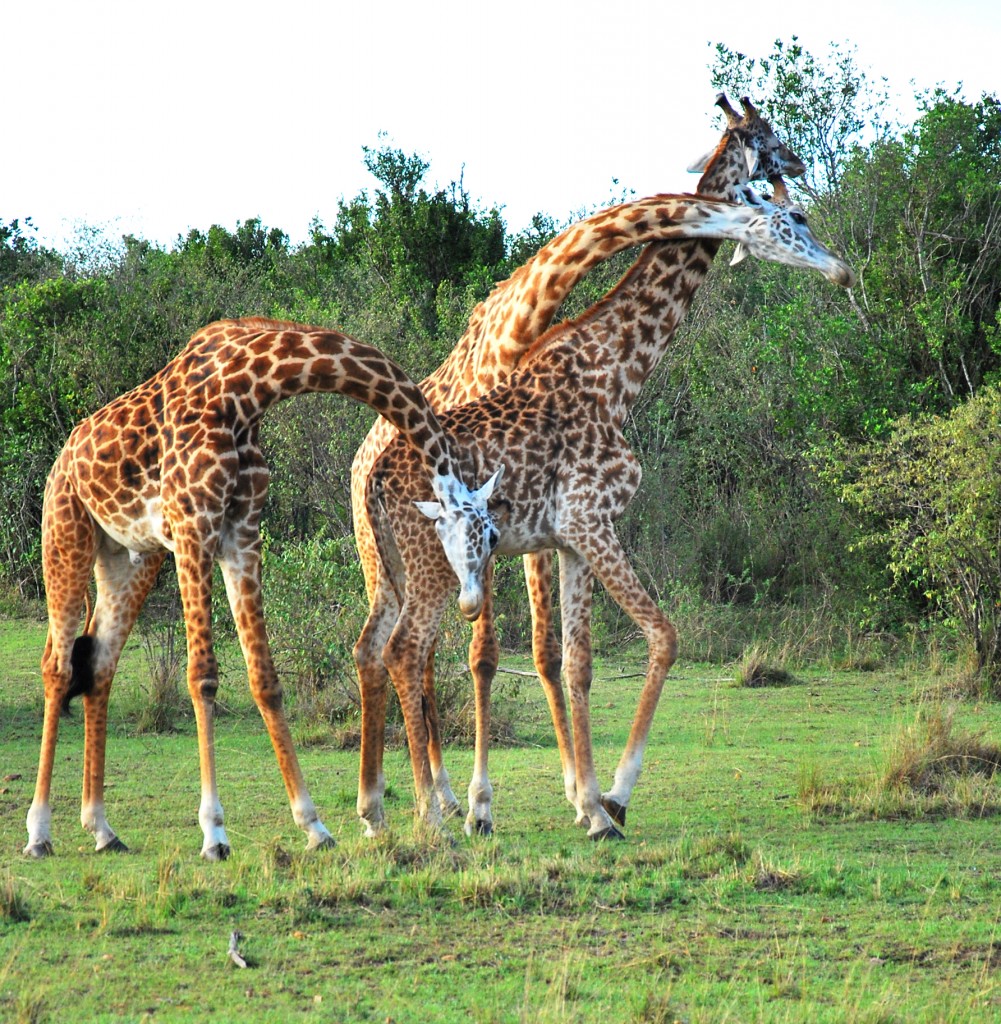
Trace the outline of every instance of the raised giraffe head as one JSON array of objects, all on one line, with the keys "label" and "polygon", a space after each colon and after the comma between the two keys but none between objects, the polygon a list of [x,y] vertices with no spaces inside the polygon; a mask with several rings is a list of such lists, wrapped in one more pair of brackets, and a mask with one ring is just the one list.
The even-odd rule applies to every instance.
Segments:
[{"label": "raised giraffe head", "polygon": [[[741,181],[770,180],[777,177],[796,177],[805,173],[806,167],[802,160],[776,136],[770,125],[760,114],[747,97],[740,99],[744,113],[740,114],[733,108],[724,93],[718,93],[715,104],[723,111],[727,121],[727,129],[716,148],[688,167],[690,172],[703,174],[699,184],[699,192],[712,191],[715,176],[726,178],[738,177]],[[729,161],[737,161],[740,165],[732,169],[723,166]]]},{"label": "raised giraffe head", "polygon": [[433,521],[447,559],[460,584],[459,609],[464,618],[471,622],[479,616],[485,600],[485,573],[501,535],[488,509],[487,504],[502,474],[503,466],[480,488],[472,490],[454,476],[437,476],[431,482],[438,501],[414,501],[418,509]]},{"label": "raised giraffe head", "polygon": [[857,278],[851,267],[817,240],[810,229],[805,215],[800,207],[791,203],[782,177],[776,177],[772,182],[774,193],[770,202],[747,185],[738,190],[737,201],[755,213],[740,229],[738,246],[730,265],[737,263],[750,254],[760,259],[769,260],[800,268],[817,270],[833,283],[846,288],[852,288]]}]

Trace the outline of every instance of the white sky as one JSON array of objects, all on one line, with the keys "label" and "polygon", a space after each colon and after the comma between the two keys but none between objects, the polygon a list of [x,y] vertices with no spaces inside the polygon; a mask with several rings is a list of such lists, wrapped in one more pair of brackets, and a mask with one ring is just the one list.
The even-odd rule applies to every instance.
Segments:
[{"label": "white sky", "polygon": [[709,73],[715,41],[755,57],[769,55],[774,39],[798,39],[816,58],[827,57],[830,43],[855,45],[857,65],[875,79],[885,78],[907,116],[914,89],[963,83],[966,98],[1000,90],[1001,4],[996,0],[849,0],[763,5],[720,0],[716,4],[659,0],[515,0],[490,4],[467,0],[290,0],[268,4],[178,0],[170,4],[100,0],[11,0],[0,5],[0,70],[3,140],[0,150],[0,222],[32,217],[42,243],[63,246],[82,222],[117,236],[129,232],[168,245],[191,227],[226,226],[255,217],[301,241],[314,215],[332,226],[338,201],[376,184],[363,166],[362,146],[387,142],[432,161],[427,183],[444,185],[463,174],[466,190],[484,206],[502,205],[510,229],[521,230],[539,210],[558,219],[617,199],[625,187],[643,195],[694,187],[684,168],[719,138]]}]

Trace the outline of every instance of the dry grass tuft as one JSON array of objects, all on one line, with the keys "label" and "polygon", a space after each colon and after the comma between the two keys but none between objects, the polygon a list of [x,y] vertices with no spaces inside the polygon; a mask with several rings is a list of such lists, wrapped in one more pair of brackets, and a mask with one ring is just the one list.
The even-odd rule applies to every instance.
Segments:
[{"label": "dry grass tuft", "polygon": [[782,660],[780,656],[777,658],[760,645],[755,644],[746,649],[741,660],[736,669],[734,684],[737,687],[751,687],[784,686],[793,684],[797,681],[794,675],[780,665],[774,662]]},{"label": "dry grass tuft", "polygon": [[922,715],[914,726],[904,729],[892,747],[881,784],[887,789],[908,789],[918,794],[935,795],[950,790],[958,779],[979,775],[992,779],[1001,764],[1001,747],[985,740],[983,732],[971,733],[955,730],[952,713],[939,709],[930,714]]},{"label": "dry grass tuft", "polygon": [[799,801],[808,813],[819,817],[832,816],[889,819],[930,816],[983,817],[1001,811],[994,780],[1001,763],[1001,747],[986,739],[983,732],[969,732],[955,728],[951,711],[939,706],[921,713],[914,724],[901,729],[887,745],[884,765],[865,778],[828,782],[817,768],[806,773],[800,782]]},{"label": "dry grass tuft", "polygon": [[753,887],[760,892],[777,892],[793,889],[802,877],[799,868],[786,869],[765,858],[760,851],[756,851],[753,858]]},{"label": "dry grass tuft", "polygon": [[0,885],[0,921],[5,921],[9,923],[19,923],[31,921],[31,913],[27,902],[16,886],[12,875],[8,871],[5,879]]}]

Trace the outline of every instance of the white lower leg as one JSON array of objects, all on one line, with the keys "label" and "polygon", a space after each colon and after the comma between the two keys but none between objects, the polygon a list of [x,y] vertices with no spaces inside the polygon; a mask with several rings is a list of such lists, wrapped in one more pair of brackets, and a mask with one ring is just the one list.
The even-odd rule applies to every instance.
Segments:
[{"label": "white lower leg", "polygon": [[614,828],[614,824],[601,803],[599,787],[595,778],[586,783],[578,783],[579,799],[577,803],[578,816],[577,823],[582,825],[586,824],[589,836],[601,835]]},{"label": "white lower leg", "polygon": [[445,816],[450,817],[460,811],[460,804],[451,786],[449,776],[444,764],[440,764],[437,770],[432,769],[434,784]]},{"label": "white lower leg", "polygon": [[216,793],[211,791],[203,794],[199,810],[199,822],[202,829],[204,838],[201,856],[208,860],[218,860],[225,859],[229,854],[230,848],[223,824],[223,809]]},{"label": "white lower leg", "polygon": [[632,791],[641,772],[643,756],[643,750],[626,751],[622,757],[616,770],[612,789],[605,794],[605,798],[614,802],[624,808],[628,806]]},{"label": "white lower leg", "polygon": [[572,804],[576,806],[577,799],[575,767],[572,762],[564,769],[563,776],[564,788],[566,799]]},{"label": "white lower leg", "polygon": [[428,791],[418,794],[417,805],[419,817],[422,822],[433,829],[438,830],[442,827],[443,819],[441,805],[436,791],[432,786]]},{"label": "white lower leg", "polygon": [[373,791],[364,790],[360,785],[356,807],[357,813],[362,823],[365,827],[365,837],[373,838],[385,829],[385,815],[383,803],[383,797],[385,789],[385,776],[381,771],[378,776],[377,788]]},{"label": "white lower leg", "polygon": [[488,834],[492,832],[493,826],[491,806],[492,802],[493,790],[485,769],[477,766],[474,771],[468,790],[468,797],[469,809],[464,828],[467,835],[471,835],[475,833]]},{"label": "white lower leg", "polygon": [[292,807],[293,818],[298,827],[304,830],[307,835],[307,849],[310,850],[329,845],[333,845],[334,841],[330,833],[320,820],[315,806],[307,792]]},{"label": "white lower leg", "polygon": [[26,822],[28,834],[28,841],[23,853],[38,855],[52,850],[51,837],[51,808],[47,801],[43,803],[36,800],[32,803],[27,816]]},{"label": "white lower leg", "polygon": [[86,804],[81,806],[81,826],[95,837],[95,846],[97,850],[101,850],[110,845],[118,845],[117,837],[106,820],[103,801],[97,801],[90,804]]}]

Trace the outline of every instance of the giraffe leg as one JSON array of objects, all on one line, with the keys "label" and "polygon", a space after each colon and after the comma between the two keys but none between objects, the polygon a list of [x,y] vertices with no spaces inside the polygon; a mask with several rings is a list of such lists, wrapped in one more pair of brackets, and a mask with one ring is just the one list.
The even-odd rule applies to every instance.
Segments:
[{"label": "giraffe leg", "polygon": [[265,628],[260,579],[260,541],[256,536],[240,546],[238,552],[224,552],[219,559],[231,609],[247,667],[250,689],[270,736],[289,799],[295,823],[307,833],[307,850],[334,845],[334,839],[322,822],[309,793],[298,761],[283,705],[283,690],[273,663]]},{"label": "giraffe leg", "polygon": [[383,651],[399,615],[399,606],[395,593],[383,574],[378,584],[370,589],[370,612],[354,649],[361,701],[361,741],[357,813],[365,828],[365,835],[372,838],[385,828],[384,800],[385,782],[382,766],[389,676],[383,661]]},{"label": "giraffe leg", "polygon": [[475,738],[474,767],[468,791],[469,808],[464,828],[467,835],[479,834],[488,835],[494,830],[491,807],[493,791],[488,774],[488,759],[490,732],[490,702],[492,685],[499,659],[499,650],[493,608],[493,561],[484,577],[485,602],[479,618],[473,623],[473,636],[469,653],[469,664],[474,683],[475,721]]},{"label": "giraffe leg", "polygon": [[23,854],[38,858],[52,854],[50,792],[60,716],[71,685],[73,673],[72,654],[96,553],[97,537],[94,525],[83,506],[65,484],[65,478],[53,472],[47,487],[43,511],[42,538],[42,555],[49,623],[46,643],[41,663],[45,695],[43,727],[34,797],[27,815],[28,841]]},{"label": "giraffe leg", "polygon": [[423,671],[441,619],[450,588],[438,587],[433,599],[425,598],[419,603],[405,600],[399,619],[383,652],[384,661],[398,695],[405,721],[414,780],[419,818],[433,829],[439,829],[443,820],[442,810],[434,783],[428,752],[428,733],[423,708]]},{"label": "giraffe leg", "polygon": [[432,647],[424,668],[423,679],[423,706],[428,737],[428,751],[432,774],[441,805],[444,817],[451,817],[460,812],[460,804],[452,789],[449,776],[443,760],[439,714],[436,701],[434,667],[436,643]]},{"label": "giraffe leg", "polygon": [[570,696],[576,771],[576,787],[578,822],[587,826],[591,839],[623,838],[601,803],[601,796],[594,766],[590,721],[590,690],[592,678],[591,619],[593,576],[587,560],[574,550],[560,550],[560,598],[563,633],[564,662]]},{"label": "giraffe leg", "polygon": [[123,851],[127,849],[107,822],[104,804],[104,786],[108,704],[112,682],[121,652],[165,557],[165,551],[141,554],[134,562],[130,552],[106,542],[99,547],[95,567],[97,590],[91,633],[94,639],[91,660],[93,687],[83,698],[85,733],[83,782],[81,804],[81,825],[95,837],[96,849],[101,852]]},{"label": "giraffe leg", "polygon": [[602,796],[602,804],[618,824],[624,825],[627,806],[641,769],[644,750],[666,675],[677,657],[677,631],[642,586],[610,523],[600,523],[579,539],[596,576],[611,596],[643,632],[648,644],[648,669],[627,745],[618,764],[612,789]]},{"label": "giraffe leg", "polygon": [[524,554],[523,559],[533,625],[532,644],[534,663],[548,703],[560,755],[565,794],[568,801],[576,807],[576,775],[573,744],[561,678],[562,660],[561,649],[556,637],[553,620],[552,597],[552,553],[547,551]]},{"label": "giraffe leg", "polygon": [[214,722],[215,700],[218,688],[218,667],[213,648],[211,620],[211,594],[214,553],[218,535],[192,525],[184,524],[174,529],[176,563],[185,621],[187,652],[187,683],[197,725],[200,771],[200,800],[198,818],[203,834],[202,857],[212,862],[229,857],[230,846],[223,824],[224,815],[217,788],[214,743]]}]

